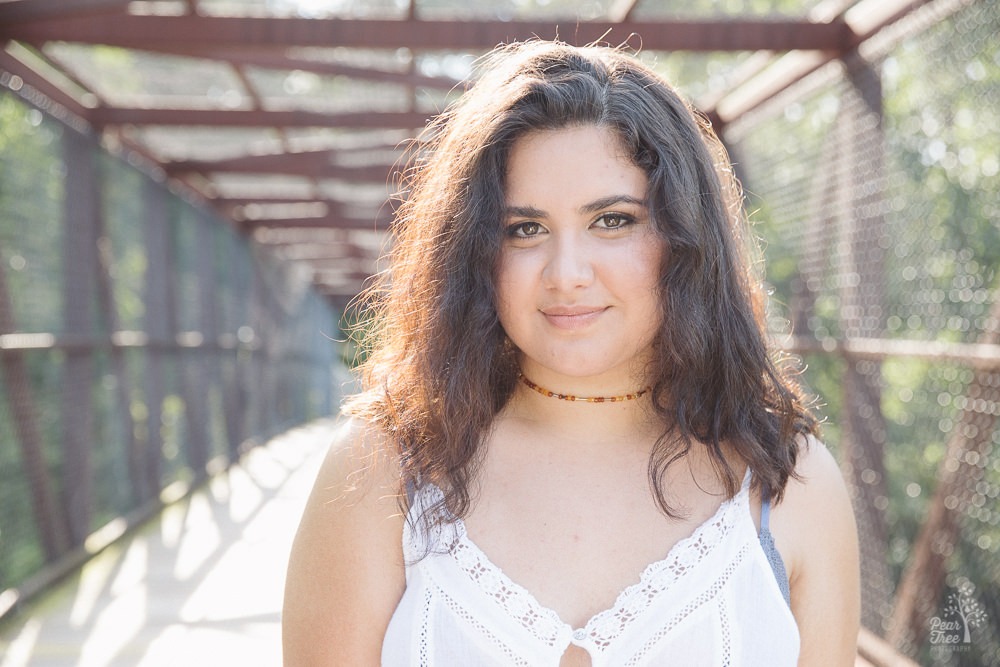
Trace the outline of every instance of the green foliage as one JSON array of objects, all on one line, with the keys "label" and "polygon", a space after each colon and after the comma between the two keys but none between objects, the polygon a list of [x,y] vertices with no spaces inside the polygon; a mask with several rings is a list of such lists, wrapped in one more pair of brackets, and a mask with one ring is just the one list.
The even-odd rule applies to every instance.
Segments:
[{"label": "green foliage", "polygon": [[[921,35],[906,41],[873,66],[881,72],[883,113],[880,132],[872,133],[872,114],[847,78],[786,106],[780,117],[735,130],[736,147],[758,231],[766,240],[767,278],[775,293],[771,306],[776,330],[784,318],[795,321],[798,336],[820,339],[845,337],[845,306],[852,304],[874,318],[874,336],[896,339],[973,343],[985,328],[1000,280],[1000,137],[995,130],[1000,120],[1000,13],[991,3],[976,3]],[[890,536],[886,557],[893,586],[908,563],[958,421],[975,375],[967,366],[894,356],[880,364],[880,410],[885,430],[884,460],[888,497],[884,515]],[[1000,610],[999,515],[994,509],[1000,490],[1000,431],[994,430],[985,456],[965,463],[980,466],[973,481],[945,506],[956,513],[962,529],[948,561],[949,587],[964,579],[974,583],[983,603]],[[837,450],[844,416],[842,378],[848,363],[870,363],[817,354],[807,355],[803,382],[825,402],[825,438]],[[927,645],[919,648],[921,664],[987,664],[997,649],[997,638],[986,636],[966,653],[934,654]],[[852,215],[866,214],[865,224],[883,224],[882,234],[867,241],[877,252],[862,244],[851,249]],[[882,257],[874,283],[860,283],[855,263],[866,257]],[[843,187],[872,192],[871,204],[844,206]],[[873,177],[867,162],[885,167]]]},{"label": "green foliage", "polygon": [[[916,329],[937,340],[971,341],[983,325],[992,292],[996,289],[996,271],[1000,263],[1000,203],[995,195],[1000,189],[1000,138],[994,129],[1000,118],[997,106],[1000,83],[1000,48],[981,36],[1000,31],[1000,20],[995,16],[975,27],[979,37],[957,49],[950,47],[955,26],[941,25],[927,35],[923,43],[907,43],[885,61],[887,141],[898,192],[892,200],[894,237],[900,239],[890,256],[890,270],[903,278],[895,286],[888,302],[902,305],[891,312],[889,327],[895,333]],[[919,235],[903,233],[917,215],[923,228]],[[927,57],[928,49],[944,54],[944,61]]]},{"label": "green foliage", "polygon": [[3,265],[8,291],[21,297],[13,301],[13,318],[20,331],[45,332],[60,331],[62,327],[62,258],[57,250],[62,236],[60,221],[62,214],[63,167],[60,157],[60,143],[61,130],[55,122],[44,119],[42,112],[21,105],[10,93],[0,93],[0,261]]}]

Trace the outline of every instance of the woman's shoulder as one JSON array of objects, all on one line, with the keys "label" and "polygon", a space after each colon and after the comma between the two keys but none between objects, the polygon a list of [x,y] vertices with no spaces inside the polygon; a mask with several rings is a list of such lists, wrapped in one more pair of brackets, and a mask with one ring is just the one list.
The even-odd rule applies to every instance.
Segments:
[{"label": "woman's shoulder", "polygon": [[789,479],[786,493],[813,499],[818,495],[846,493],[846,488],[838,461],[825,443],[812,434],[803,434],[796,437],[797,453],[795,475]]},{"label": "woman's shoulder", "polygon": [[802,435],[797,438],[798,451],[794,475],[788,479],[782,500],[773,511],[775,536],[793,561],[808,560],[821,545],[831,540],[848,539],[854,536],[853,514],[849,493],[838,462],[826,445],[813,435]]},{"label": "woman's shoulder", "polygon": [[850,494],[837,461],[825,445],[812,435],[799,438],[799,447],[795,476],[789,479],[782,501],[772,511],[771,525],[776,544],[787,566],[791,595],[792,610],[800,629],[803,662],[810,664],[815,660],[828,664],[851,664],[857,632],[860,602],[858,541]]},{"label": "woman's shoulder", "polygon": [[[400,506],[401,476],[399,459],[389,437],[379,426],[360,418],[346,416],[338,426],[317,476],[306,510],[314,510],[324,516],[324,526],[336,530],[358,529],[367,535],[376,534],[388,524],[394,529],[403,525]],[[358,543],[362,546],[367,542],[362,538]]]},{"label": "woman's shoulder", "polygon": [[286,583],[283,625],[286,664],[302,664],[325,661],[340,664],[377,664],[383,633],[406,585],[402,548],[403,519],[399,505],[400,471],[388,438],[378,427],[352,417],[340,425],[330,446],[304,510],[290,556]]},{"label": "woman's shoulder", "polygon": [[321,474],[349,499],[358,500],[375,486],[384,485],[398,486],[400,481],[400,471],[399,458],[388,434],[378,425],[357,416],[344,415],[334,433]]}]

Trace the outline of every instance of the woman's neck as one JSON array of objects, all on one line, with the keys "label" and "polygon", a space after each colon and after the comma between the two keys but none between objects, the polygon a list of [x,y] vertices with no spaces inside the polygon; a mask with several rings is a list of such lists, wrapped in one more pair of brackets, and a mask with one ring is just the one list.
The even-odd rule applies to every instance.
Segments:
[{"label": "woman's neck", "polygon": [[585,443],[627,442],[645,438],[652,434],[661,435],[663,426],[653,411],[650,393],[629,400],[594,402],[565,400],[543,394],[520,381],[504,411],[504,416],[518,421],[525,427],[554,440],[569,440],[582,447]]}]

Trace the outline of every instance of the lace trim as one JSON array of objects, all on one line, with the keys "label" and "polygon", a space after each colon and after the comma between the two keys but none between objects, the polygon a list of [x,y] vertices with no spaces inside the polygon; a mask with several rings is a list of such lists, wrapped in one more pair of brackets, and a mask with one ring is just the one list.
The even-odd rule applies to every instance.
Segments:
[{"label": "lace trim", "polygon": [[430,632],[429,621],[431,617],[432,594],[429,588],[424,593],[419,640],[419,647],[420,663],[421,667],[430,665],[429,652],[430,654]]},{"label": "lace trim", "polygon": [[502,652],[507,658],[506,664],[518,667],[531,667],[531,663],[523,657],[515,653],[513,648],[505,643],[467,609],[458,603],[441,588],[437,586],[437,592],[442,598],[447,606],[457,617],[461,618],[472,627],[482,634],[491,644],[495,648]]},{"label": "lace trim", "polygon": [[[720,544],[746,512],[750,475],[749,470],[736,496],[723,502],[714,515],[697,527],[691,535],[677,542],[663,559],[649,564],[641,573],[639,581],[626,587],[618,596],[613,606],[594,615],[584,626],[586,634],[598,650],[604,651],[620,636],[632,620],[639,616],[666,590],[673,586],[677,580],[693,570]],[[474,580],[481,590],[541,642],[550,647],[565,645],[573,632],[572,627],[561,619],[555,611],[540,604],[532,594],[505,575],[468,536],[464,522],[454,518],[453,529],[442,545],[461,570]],[[426,485],[419,491],[434,496],[426,500],[431,504],[444,496],[434,485]],[[727,568],[727,578],[733,568]],[[718,587],[717,581],[711,590]]]},{"label": "lace trim", "polygon": [[[692,535],[677,542],[664,559],[654,562],[645,568],[639,582],[628,587],[621,592],[612,608],[598,613],[587,622],[585,629],[596,645],[603,650],[621,635],[631,620],[640,615],[666,590],[672,587],[676,581],[693,570],[722,543],[736,525],[745,509],[749,486],[747,477],[739,493],[731,499],[724,501],[714,515],[696,529]],[[718,581],[712,587],[718,587]]]},{"label": "lace trim", "polygon": [[[686,605],[658,630],[643,646],[638,652],[631,656],[625,667],[642,664],[644,659],[651,650],[679,624],[697,610],[717,597],[722,589],[740,566],[749,551],[749,545],[744,545],[739,551],[736,556],[709,588],[701,593]],[[725,615],[723,615],[723,648],[725,660],[724,665],[730,664],[732,650],[731,643],[731,633],[725,631],[726,627]]]},{"label": "lace trim", "polygon": [[570,627],[561,620],[555,611],[539,604],[531,593],[511,580],[483,554],[473,542],[468,538],[463,525],[459,525],[455,541],[449,548],[449,552],[458,565],[476,584],[483,593],[495,601],[507,615],[515,620],[547,646],[554,647],[565,644],[570,634]]},{"label": "lace trim", "polygon": [[720,604],[720,628],[722,636],[722,643],[723,665],[728,667],[733,661],[732,633],[730,629],[730,615],[732,610],[728,604]]}]

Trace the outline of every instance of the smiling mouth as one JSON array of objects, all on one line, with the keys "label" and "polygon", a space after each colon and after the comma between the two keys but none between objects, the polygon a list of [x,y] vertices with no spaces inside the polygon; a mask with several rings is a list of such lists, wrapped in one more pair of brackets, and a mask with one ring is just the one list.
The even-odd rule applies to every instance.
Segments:
[{"label": "smiling mouth", "polygon": [[586,307],[564,308],[560,307],[540,311],[549,323],[557,328],[568,330],[580,329],[589,325],[596,320],[606,311],[608,307]]}]

